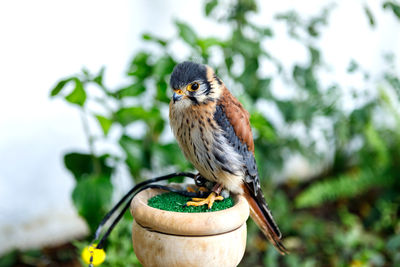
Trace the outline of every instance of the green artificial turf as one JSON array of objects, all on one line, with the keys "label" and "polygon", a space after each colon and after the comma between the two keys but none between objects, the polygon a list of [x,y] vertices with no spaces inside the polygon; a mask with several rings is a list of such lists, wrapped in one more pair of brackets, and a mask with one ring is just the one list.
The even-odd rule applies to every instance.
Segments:
[{"label": "green artificial turf", "polygon": [[192,206],[185,206],[186,202],[191,200],[191,197],[186,197],[176,193],[172,192],[168,192],[155,196],[148,200],[148,205],[154,208],[170,211],[181,212],[193,213],[200,212],[209,212],[223,210],[232,207],[234,203],[232,198],[229,197],[221,201],[215,201],[211,209],[208,209],[207,205],[199,206],[198,207]]}]

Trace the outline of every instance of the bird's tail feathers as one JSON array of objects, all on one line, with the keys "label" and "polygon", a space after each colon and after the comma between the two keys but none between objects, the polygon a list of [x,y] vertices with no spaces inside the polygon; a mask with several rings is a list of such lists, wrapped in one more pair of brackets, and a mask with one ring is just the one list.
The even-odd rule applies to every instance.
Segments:
[{"label": "bird's tail feathers", "polygon": [[258,192],[256,197],[246,186],[242,186],[246,193],[244,195],[249,204],[250,208],[250,216],[258,226],[267,238],[276,248],[282,255],[288,254],[289,252],[281,242],[281,234],[273,218],[269,209],[268,208],[262,193],[260,189]]}]

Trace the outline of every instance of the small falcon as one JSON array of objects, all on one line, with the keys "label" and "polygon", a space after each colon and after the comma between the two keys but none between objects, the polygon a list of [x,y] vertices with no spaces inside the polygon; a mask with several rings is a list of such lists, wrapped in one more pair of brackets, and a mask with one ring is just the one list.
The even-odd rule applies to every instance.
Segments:
[{"label": "small falcon", "polygon": [[286,254],[287,250],[281,242],[281,233],[272,216],[261,190],[258,171],[254,154],[254,144],[249,119],[249,114],[242,105],[230,92],[209,66],[190,62],[184,62],[175,66],[171,76],[170,85],[174,91],[170,106],[169,117],[172,130],[184,155],[194,166],[198,170],[201,177],[216,183],[209,196],[205,199],[195,199],[186,205],[207,205],[211,207],[214,201],[221,199],[220,193],[222,189],[226,189],[235,194],[242,194],[247,200],[250,206],[251,216],[267,238],[277,249],[282,254]]}]

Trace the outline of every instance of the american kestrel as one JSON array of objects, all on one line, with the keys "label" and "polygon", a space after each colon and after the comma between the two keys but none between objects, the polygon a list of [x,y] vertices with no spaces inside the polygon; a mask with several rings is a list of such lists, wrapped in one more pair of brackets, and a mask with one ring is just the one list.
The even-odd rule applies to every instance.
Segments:
[{"label": "american kestrel", "polygon": [[199,64],[191,62],[183,62],[175,67],[171,76],[170,85],[174,92],[170,103],[169,116],[172,130],[184,155],[194,166],[202,177],[216,183],[209,197],[205,199],[196,199],[187,205],[201,205],[208,204],[210,208],[214,201],[221,198],[219,195],[222,188],[236,194],[242,194],[250,204],[251,216],[267,238],[277,249],[282,254],[286,254],[287,250],[281,242],[281,233],[272,216],[261,190],[258,171],[255,159],[253,137],[249,121],[249,114],[242,105],[230,92],[209,66]]}]

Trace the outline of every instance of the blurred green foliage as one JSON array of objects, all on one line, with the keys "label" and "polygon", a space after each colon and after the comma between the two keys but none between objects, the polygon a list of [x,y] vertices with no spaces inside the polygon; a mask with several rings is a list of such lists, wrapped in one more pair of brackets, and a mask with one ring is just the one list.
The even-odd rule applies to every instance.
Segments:
[{"label": "blurred green foliage", "polygon": [[[276,25],[285,25],[289,37],[307,52],[307,60],[287,66],[265,46],[276,35],[272,26],[255,24],[249,17],[259,11],[255,0],[222,1],[210,0],[205,2],[204,11],[206,16],[231,29],[227,37],[209,36],[201,37],[187,22],[175,21],[177,37],[163,38],[143,33],[143,41],[148,43],[150,48],[135,53],[127,71],[128,83],[120,88],[109,88],[104,81],[104,68],[94,75],[85,69],[80,74],[61,80],[51,92],[51,96],[61,97],[81,110],[90,149],[87,153],[74,152],[64,155],[65,165],[75,177],[77,183],[72,196],[75,205],[92,230],[110,206],[112,190],[111,177],[120,165],[126,166],[136,183],[155,173],[166,173],[170,170],[188,170],[190,166],[182,155],[175,141],[163,137],[169,129],[167,117],[170,94],[168,78],[178,61],[173,49],[177,41],[183,44],[189,52],[187,59],[211,65],[233,93],[239,98],[251,114],[251,123],[254,131],[257,162],[267,198],[285,237],[285,244],[293,253],[283,258],[267,243],[253,223],[249,223],[248,246],[242,266],[392,266],[400,261],[400,223],[398,219],[400,211],[400,115],[399,109],[400,81],[391,53],[386,56],[386,67],[375,81],[355,60],[349,59],[348,74],[363,76],[365,88],[347,88],[339,79],[328,84],[322,78],[329,64],[325,62],[318,41],[329,22],[329,14],[334,11],[334,5],[329,5],[314,16],[305,17],[293,10],[275,16]],[[325,167],[307,181],[291,179],[280,185],[272,182],[271,177],[281,171],[286,160],[293,155],[301,155],[314,166]],[[108,249],[111,258],[122,258],[121,266],[137,265],[137,258],[127,259],[131,254],[130,235],[120,226],[114,234],[126,233],[116,242],[110,242]],[[118,152],[99,153],[99,143],[112,142],[116,134]],[[383,1],[382,8],[400,18],[400,5],[393,1]],[[289,97],[281,97],[272,90],[278,81],[294,91]],[[259,107],[265,105],[275,107],[283,121],[281,125]],[[376,20],[371,9],[364,3],[363,8],[370,26],[375,28]],[[96,120],[103,134],[97,136],[89,127],[88,120]],[[131,134],[132,127],[140,128],[142,134],[138,137]],[[266,74],[260,70],[266,63],[274,70]],[[93,105],[102,106],[102,112],[94,112]],[[318,147],[320,141],[328,147],[322,152]],[[357,104],[349,108],[342,104],[349,101]],[[125,248],[115,249],[124,243]],[[104,265],[119,266],[110,262]]]}]

